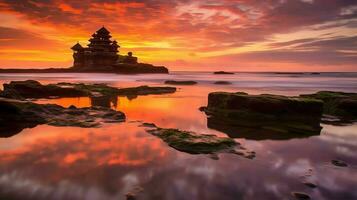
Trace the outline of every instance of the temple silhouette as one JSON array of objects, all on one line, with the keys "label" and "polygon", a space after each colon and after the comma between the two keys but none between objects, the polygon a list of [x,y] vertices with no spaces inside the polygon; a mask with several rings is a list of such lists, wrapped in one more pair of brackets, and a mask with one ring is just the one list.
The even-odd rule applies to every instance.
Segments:
[{"label": "temple silhouette", "polygon": [[111,40],[112,36],[111,36],[109,31],[103,26],[103,27],[96,31],[89,40],[90,43],[87,46],[89,47],[84,47],[78,43],[74,45],[71,49],[74,51],[73,56],[74,60],[73,67],[75,69],[80,69],[84,70],[97,69],[98,67],[102,68],[110,68],[120,63],[125,64],[137,64],[137,57],[133,56],[132,52],[128,52],[128,56],[122,56],[118,55],[120,46],[116,40]]}]

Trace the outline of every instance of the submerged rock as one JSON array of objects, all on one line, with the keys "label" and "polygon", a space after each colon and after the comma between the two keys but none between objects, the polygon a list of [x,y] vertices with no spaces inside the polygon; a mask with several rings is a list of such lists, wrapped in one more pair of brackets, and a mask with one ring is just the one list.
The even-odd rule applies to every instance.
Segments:
[{"label": "submerged rock", "polygon": [[73,107],[67,108],[52,104],[38,104],[30,102],[0,98],[0,137],[8,137],[17,133],[26,128],[31,128],[41,124],[47,124],[55,126],[72,126],[88,128],[89,127],[100,127],[102,123],[117,122],[121,122],[125,120],[125,114],[121,112],[102,107],[80,108]]},{"label": "submerged rock", "polygon": [[169,80],[165,81],[165,84],[178,85],[194,85],[198,83],[195,81],[182,81],[172,80]]},{"label": "submerged rock", "polygon": [[152,128],[156,128],[157,126],[153,123],[148,123],[144,122],[145,123],[141,123],[143,124],[139,126],[143,127]]},{"label": "submerged rock", "polygon": [[203,109],[208,116],[208,122],[224,128],[222,129],[228,129],[231,127],[244,127],[263,130],[268,132],[284,134],[289,133],[310,135],[308,134],[317,134],[321,132],[320,121],[322,115],[323,103],[322,101],[313,99],[298,97],[290,97],[266,94],[260,95],[250,95],[240,92],[236,93],[218,92],[209,93],[208,100],[208,106]]},{"label": "submerged rock", "polygon": [[316,184],[309,182],[304,182],[303,184],[310,188],[315,188],[318,186]]},{"label": "submerged rock", "polygon": [[218,81],[214,82],[214,84],[221,85],[228,85],[233,84],[231,82],[227,81]]},{"label": "submerged rock", "polygon": [[311,198],[308,194],[300,192],[292,192],[292,197],[293,195],[296,199],[301,200],[310,200]]},{"label": "submerged rock", "polygon": [[217,72],[214,72],[214,74],[235,74],[232,72],[219,71],[215,71]]},{"label": "submerged rock", "polygon": [[177,92],[175,87],[156,87],[144,86],[140,86],[138,87],[122,88],[118,89],[117,94],[117,95],[121,96],[125,96],[136,95],[136,96],[140,95],[159,94],[164,94]]},{"label": "submerged rock", "polygon": [[357,120],[357,93],[334,92],[332,92],[334,91],[320,91],[314,94],[309,94],[299,95],[302,97],[322,100],[324,102],[324,106],[323,110],[324,114],[335,116],[339,117],[342,121]]},{"label": "submerged rock", "polygon": [[349,165],[343,161],[339,160],[331,160],[331,163],[336,166],[339,167],[346,167]]},{"label": "submerged rock", "polygon": [[160,138],[170,146],[176,149],[176,150],[192,154],[204,154],[227,153],[231,153],[239,155],[251,159],[255,157],[255,152],[248,151],[244,148],[240,147],[240,145],[230,138],[224,138],[218,137],[214,135],[198,134],[193,132],[179,130],[177,129],[169,129],[157,128],[146,131]]},{"label": "submerged rock", "polygon": [[64,83],[64,82],[55,84],[43,85],[37,81],[29,80],[25,81],[12,81],[8,84],[4,84],[4,91],[0,93],[0,96],[8,98],[20,99],[33,98],[39,98],[62,97],[76,97],[87,96],[92,97],[96,100],[104,100],[97,97],[104,96],[111,97],[115,96],[140,95],[157,94],[172,93],[176,91],[176,88],[172,87],[155,87],[143,86],[127,88],[117,88],[108,86],[104,84],[94,84],[72,83]]}]

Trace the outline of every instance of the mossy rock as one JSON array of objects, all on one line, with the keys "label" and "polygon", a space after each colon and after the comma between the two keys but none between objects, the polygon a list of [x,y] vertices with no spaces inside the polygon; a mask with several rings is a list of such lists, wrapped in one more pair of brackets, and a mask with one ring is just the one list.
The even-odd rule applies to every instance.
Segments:
[{"label": "mossy rock", "polygon": [[178,150],[194,154],[198,154],[202,153],[207,154],[213,153],[232,148],[237,144],[233,139],[229,138],[222,138],[212,135],[200,135],[192,132],[177,130],[179,129],[165,129],[159,128],[154,130],[149,130],[150,133],[161,138],[164,141],[170,146]]},{"label": "mossy rock", "polygon": [[320,124],[323,108],[323,102],[312,98],[292,97],[277,95],[266,94],[258,95],[252,95],[242,92],[233,93],[221,92],[213,92],[208,95],[208,103],[207,107],[201,109],[211,118],[216,122],[221,121],[228,126],[239,127],[248,127],[258,129],[264,129],[273,132],[285,133],[292,132],[302,134],[319,133],[321,129]]},{"label": "mossy rock", "polygon": [[73,106],[69,108],[65,108],[61,106],[53,104],[40,104],[24,101],[15,100],[4,98],[0,98],[0,137],[9,137],[19,132],[25,128],[31,128],[41,124],[47,124],[55,126],[72,126],[88,128],[89,127],[100,127],[102,123],[111,122],[120,122],[125,121],[125,114],[119,111],[115,111],[107,108],[101,107],[81,108],[77,108]]},{"label": "mossy rock", "polygon": [[346,120],[356,120],[357,118],[357,93],[334,92],[332,92],[334,91],[320,91],[314,94],[308,94],[300,95],[301,97],[313,99],[318,99],[323,101],[324,103],[324,114],[336,116],[340,117],[343,121]]},{"label": "mossy rock", "polygon": [[43,85],[37,81],[28,80],[26,81],[13,81],[8,84],[4,84],[4,90],[0,94],[2,97],[18,99],[37,98],[62,97],[76,97],[87,96],[91,97],[106,96],[110,97],[123,95],[122,96],[134,95],[137,96],[139,95],[158,94],[172,93],[176,91],[176,88],[172,87],[155,87],[143,86],[127,88],[120,88],[111,87],[107,85],[103,84],[93,84],[73,83],[69,83],[63,82],[55,84]]}]

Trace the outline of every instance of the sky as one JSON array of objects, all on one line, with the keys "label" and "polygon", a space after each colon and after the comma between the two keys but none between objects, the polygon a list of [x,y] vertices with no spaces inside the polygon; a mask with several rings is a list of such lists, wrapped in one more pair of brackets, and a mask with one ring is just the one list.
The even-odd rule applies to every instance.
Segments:
[{"label": "sky", "polygon": [[71,48],[77,41],[84,46],[88,44],[88,40],[95,31],[104,26],[108,29],[121,46],[120,55],[132,51],[142,62],[168,66],[169,70],[192,71],[210,71],[215,70],[238,71],[357,71],[357,0],[131,0],[0,0],[0,68],[31,68],[70,67],[73,61]]}]

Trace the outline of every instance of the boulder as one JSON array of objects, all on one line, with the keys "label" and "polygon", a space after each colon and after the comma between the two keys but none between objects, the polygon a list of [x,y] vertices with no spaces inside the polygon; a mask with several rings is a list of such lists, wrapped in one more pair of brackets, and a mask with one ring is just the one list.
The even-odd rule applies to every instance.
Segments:
[{"label": "boulder", "polygon": [[8,84],[4,84],[3,87],[4,89],[0,96],[4,97],[17,99],[34,98],[45,98],[53,96],[70,97],[84,96],[88,95],[86,92],[77,88],[71,87],[60,87],[56,85],[51,84],[49,85],[43,85],[37,81],[31,80],[27,80],[25,81],[12,81]]},{"label": "boulder", "polygon": [[302,97],[322,100],[324,103],[324,109],[323,107],[324,114],[335,116],[336,116],[343,119],[344,120],[356,120],[357,118],[357,93],[334,92],[332,91],[320,91],[318,92],[313,94],[309,94],[299,95]]},{"label": "boulder", "polygon": [[192,132],[175,129],[156,128],[152,129],[148,129],[147,132],[151,133],[151,134],[160,138],[170,146],[179,151],[180,151],[192,154],[206,154],[227,153],[231,153],[235,154],[251,159],[255,157],[255,152],[249,151],[245,148],[240,146],[237,142],[230,138],[225,138],[214,136],[216,135],[199,134]]},{"label": "boulder", "polygon": [[323,102],[319,100],[299,97],[290,97],[266,94],[258,95],[250,95],[240,92],[236,93],[218,92],[209,93],[208,100],[208,105],[203,109],[209,118],[213,118],[216,123],[229,126],[255,128],[269,130],[276,132],[286,133],[286,132],[302,134],[307,134],[311,133],[315,134],[321,130],[320,123],[323,107]]},{"label": "boulder", "polygon": [[4,98],[0,98],[0,137],[9,137],[19,132],[25,128],[31,128],[41,124],[47,124],[55,126],[73,126],[86,128],[93,127],[100,127],[102,123],[117,122],[121,122],[125,120],[125,114],[121,112],[102,107],[78,108],[73,106],[66,108],[52,104],[40,104],[24,101],[15,100]]}]

